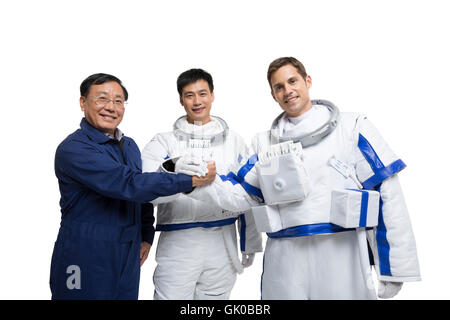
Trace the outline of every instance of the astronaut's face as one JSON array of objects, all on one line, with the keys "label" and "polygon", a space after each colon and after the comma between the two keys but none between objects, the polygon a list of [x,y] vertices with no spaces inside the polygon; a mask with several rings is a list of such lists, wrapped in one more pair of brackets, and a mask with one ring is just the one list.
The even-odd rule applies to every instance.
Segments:
[{"label": "astronaut's face", "polygon": [[180,102],[183,106],[186,112],[187,116],[187,121],[190,123],[198,123],[205,124],[210,121],[210,112],[212,104],[214,100],[214,93],[211,92],[207,81],[202,79],[187,85],[182,89],[182,94],[180,98]]},{"label": "astronaut's face", "polygon": [[116,82],[111,81],[98,85],[92,85],[89,89],[89,94],[85,97],[80,97],[80,106],[85,115],[87,122],[102,132],[114,135],[116,129],[122,120],[124,113],[124,93],[120,85]]},{"label": "astronaut's face", "polygon": [[271,92],[273,97],[289,117],[298,117],[310,109],[311,109],[312,105],[309,95],[309,90],[312,84],[311,76],[307,76],[305,80],[298,72],[296,68],[290,64],[287,64],[276,71],[272,74],[270,84],[271,82]]}]

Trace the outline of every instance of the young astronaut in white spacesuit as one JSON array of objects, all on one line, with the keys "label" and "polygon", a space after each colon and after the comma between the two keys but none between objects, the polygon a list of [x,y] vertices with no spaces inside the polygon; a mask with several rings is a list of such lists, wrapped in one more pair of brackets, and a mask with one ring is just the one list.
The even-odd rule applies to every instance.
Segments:
[{"label": "young astronaut in white spacesuit", "polygon": [[406,165],[392,151],[372,124],[365,116],[354,113],[342,113],[330,102],[323,100],[310,100],[309,93],[312,81],[301,63],[295,58],[285,57],[272,62],[268,71],[268,79],[273,97],[284,111],[274,121],[270,130],[256,135],[252,142],[253,151],[241,163],[241,167],[221,179],[216,179],[211,186],[198,188],[189,195],[193,198],[209,202],[215,202],[224,209],[231,210],[253,206],[252,212],[259,231],[267,232],[268,238],[265,249],[262,279],[262,299],[377,299],[371,275],[371,261],[375,266],[379,282],[377,295],[382,298],[390,298],[396,295],[404,282],[421,280],[415,242],[408,213],[397,175]]},{"label": "young astronaut in white spacesuit", "polygon": [[[161,232],[158,243],[156,255],[157,266],[154,273],[155,299],[183,300],[188,299],[228,299],[236,279],[236,275],[252,264],[256,252],[262,252],[262,235],[257,231],[250,212],[245,212],[236,208],[237,213],[227,212],[213,203],[207,203],[195,200],[181,193],[174,196],[159,198],[153,202],[157,207],[157,223],[156,230]],[[172,131],[158,134],[147,144],[142,153],[143,172],[150,172],[160,170],[202,176],[208,171],[206,163],[214,160],[218,174],[224,174],[236,167],[248,151],[242,138],[229,129],[225,121],[218,117],[210,116],[210,111],[214,96],[213,80],[210,74],[201,69],[192,69],[182,73],[176,80],[181,103],[187,114],[176,121]],[[237,220],[240,235],[239,244],[242,255],[242,262],[238,256],[236,229]]]}]

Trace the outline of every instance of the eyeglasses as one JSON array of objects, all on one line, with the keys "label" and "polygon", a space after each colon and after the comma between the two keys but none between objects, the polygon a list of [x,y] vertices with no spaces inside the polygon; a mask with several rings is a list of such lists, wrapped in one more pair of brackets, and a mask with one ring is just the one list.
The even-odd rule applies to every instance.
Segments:
[{"label": "eyeglasses", "polygon": [[127,105],[127,101],[123,101],[122,99],[115,98],[117,99],[109,99],[105,97],[93,97],[96,105],[103,107],[110,103],[111,102],[113,102],[114,106],[115,106],[118,108],[123,108]]}]

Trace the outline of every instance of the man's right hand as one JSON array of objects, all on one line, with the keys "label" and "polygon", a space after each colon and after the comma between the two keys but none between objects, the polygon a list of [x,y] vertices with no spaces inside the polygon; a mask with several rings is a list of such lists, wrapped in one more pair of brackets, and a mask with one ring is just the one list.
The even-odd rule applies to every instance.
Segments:
[{"label": "man's right hand", "polygon": [[203,186],[207,185],[211,183],[215,180],[216,174],[216,170],[215,161],[212,161],[207,164],[208,172],[205,176],[202,177],[192,176],[192,181],[193,187]]}]

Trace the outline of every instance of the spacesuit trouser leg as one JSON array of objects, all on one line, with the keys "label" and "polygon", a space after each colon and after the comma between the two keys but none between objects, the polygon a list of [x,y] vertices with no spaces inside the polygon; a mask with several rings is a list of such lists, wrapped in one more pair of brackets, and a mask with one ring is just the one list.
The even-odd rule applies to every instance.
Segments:
[{"label": "spacesuit trouser leg", "polygon": [[364,279],[361,270],[358,243],[355,230],[333,234],[308,236],[292,238],[274,239],[269,238],[266,245],[262,279],[262,299],[370,299],[374,297],[373,283]]},{"label": "spacesuit trouser leg", "polygon": [[158,243],[156,255],[157,266],[153,277],[155,288],[154,299],[159,300],[228,299],[236,278],[236,273],[223,240],[222,228],[193,228],[182,230],[161,232]]},{"label": "spacesuit trouser leg", "polygon": [[78,224],[73,223],[61,226],[52,256],[50,276],[50,287],[53,300],[61,300],[81,299],[85,300],[98,299],[104,300],[109,299],[130,299],[134,300],[138,298],[138,294],[140,271],[139,261],[140,233],[137,225],[128,228],[105,226],[86,223]]}]

